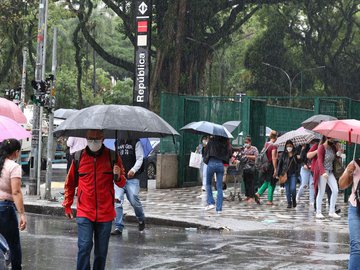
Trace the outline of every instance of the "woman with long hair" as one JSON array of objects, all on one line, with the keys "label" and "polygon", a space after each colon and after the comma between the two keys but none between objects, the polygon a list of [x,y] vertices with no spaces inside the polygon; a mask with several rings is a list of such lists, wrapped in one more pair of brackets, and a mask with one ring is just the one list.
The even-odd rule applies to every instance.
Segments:
[{"label": "woman with long hair", "polygon": [[215,208],[215,203],[212,192],[212,179],[215,173],[216,175],[217,200],[216,203],[216,210],[219,215],[222,211],[223,195],[223,184],[224,168],[224,164],[228,164],[232,153],[231,146],[227,138],[215,136],[210,138],[204,153],[204,161],[207,165],[207,181],[206,185],[207,197],[207,205],[204,210],[210,210]]},{"label": "woman with long hair", "polygon": [[296,181],[299,174],[298,165],[300,161],[300,156],[296,154],[294,145],[292,141],[288,140],[285,145],[285,149],[280,159],[278,164],[277,175],[278,177],[286,173],[287,175],[287,180],[285,184],[287,203],[287,208],[297,207],[296,196]]},{"label": "woman with long hair", "polygon": [[335,206],[338,194],[338,187],[336,179],[333,173],[334,166],[333,166],[336,156],[336,148],[333,139],[329,137],[326,137],[323,139],[324,143],[320,144],[317,150],[317,158],[314,170],[314,183],[317,183],[318,188],[318,192],[316,198],[316,218],[320,219],[325,217],[321,214],[322,206],[322,202],[324,194],[325,194],[326,184],[328,184],[332,192],[330,200],[329,217],[336,218],[340,218],[340,216],[335,213]]},{"label": "woman with long hair", "polygon": [[[14,161],[18,159],[20,153],[21,145],[19,141],[15,139],[5,139],[0,145],[0,232],[5,238],[9,245],[11,256],[11,261],[12,269],[21,269],[22,258],[20,241],[19,230],[24,230],[26,227],[26,219],[24,210],[23,199],[21,188],[21,166]],[[19,223],[16,213],[16,208],[20,215],[20,221]]]}]

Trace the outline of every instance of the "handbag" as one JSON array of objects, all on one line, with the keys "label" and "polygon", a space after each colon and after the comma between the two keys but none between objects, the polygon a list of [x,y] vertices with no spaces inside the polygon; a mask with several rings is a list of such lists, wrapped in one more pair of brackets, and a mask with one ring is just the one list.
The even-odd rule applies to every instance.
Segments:
[{"label": "handbag", "polygon": [[345,170],[344,166],[343,166],[340,158],[335,158],[333,166],[333,173],[335,177],[337,180],[341,177]]},{"label": "handbag", "polygon": [[288,171],[290,167],[292,162],[293,162],[294,157],[293,157],[288,165],[288,166],[284,173],[280,175],[279,174],[278,180],[279,178],[279,183],[281,184],[285,184],[287,181],[287,171]]},{"label": "handbag", "polygon": [[198,168],[198,170],[201,166],[202,160],[202,155],[198,153],[192,152],[191,153],[189,163],[189,167]]},{"label": "handbag", "polygon": [[286,183],[287,181],[287,172],[285,172],[285,173],[279,176],[279,183],[282,184]]}]

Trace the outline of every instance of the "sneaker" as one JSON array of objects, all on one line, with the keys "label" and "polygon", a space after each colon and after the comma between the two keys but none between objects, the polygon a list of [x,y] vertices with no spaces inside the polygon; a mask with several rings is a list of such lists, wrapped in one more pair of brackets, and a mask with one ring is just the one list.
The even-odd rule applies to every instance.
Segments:
[{"label": "sneaker", "polygon": [[320,213],[318,214],[316,214],[316,218],[319,219],[324,219],[324,216]]},{"label": "sneaker", "polygon": [[335,213],[329,213],[329,217],[337,219],[341,218],[341,216]]},{"label": "sneaker", "polygon": [[216,213],[220,215],[221,213],[222,215],[222,211],[216,211]]},{"label": "sneaker", "polygon": [[204,187],[202,187],[202,192],[205,192],[206,190],[206,188]]},{"label": "sneaker", "polygon": [[338,214],[341,212],[341,209],[339,208],[335,210],[335,213]]},{"label": "sneaker", "polygon": [[120,229],[116,228],[111,232],[111,235],[122,235],[122,231]]},{"label": "sneaker", "polygon": [[208,205],[205,207],[205,211],[207,211],[215,208],[215,205],[211,204],[212,205]]},{"label": "sneaker", "polygon": [[140,232],[144,231],[145,227],[145,221],[141,221],[143,222],[139,222],[138,228]]}]

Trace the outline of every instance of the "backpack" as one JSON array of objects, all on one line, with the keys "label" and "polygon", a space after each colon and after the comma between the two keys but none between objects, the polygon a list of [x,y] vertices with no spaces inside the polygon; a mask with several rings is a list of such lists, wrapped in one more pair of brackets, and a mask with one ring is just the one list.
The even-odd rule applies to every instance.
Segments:
[{"label": "backpack", "polygon": [[270,162],[267,156],[267,152],[268,148],[273,144],[271,143],[270,142],[266,148],[264,145],[264,147],[258,155],[255,161],[255,168],[259,171],[263,173],[267,172],[269,168],[270,164]]},{"label": "backpack", "polygon": [[[83,148],[82,150],[76,151],[74,154],[74,160],[73,158],[75,174],[74,176],[75,180],[75,186],[78,186],[79,176],[79,167],[82,154],[84,150]],[[115,151],[109,149],[109,159],[112,169],[115,163]]]}]

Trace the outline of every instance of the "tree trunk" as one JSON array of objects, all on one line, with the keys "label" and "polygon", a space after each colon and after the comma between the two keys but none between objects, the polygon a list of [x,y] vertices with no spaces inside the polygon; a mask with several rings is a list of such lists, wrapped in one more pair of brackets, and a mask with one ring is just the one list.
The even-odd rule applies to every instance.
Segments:
[{"label": "tree trunk", "polygon": [[172,92],[175,93],[179,93],[180,84],[181,72],[181,64],[184,39],[183,34],[184,36],[185,28],[186,4],[186,0],[179,0],[178,5],[178,11],[177,28],[175,40],[175,50],[174,63],[172,71]]}]

